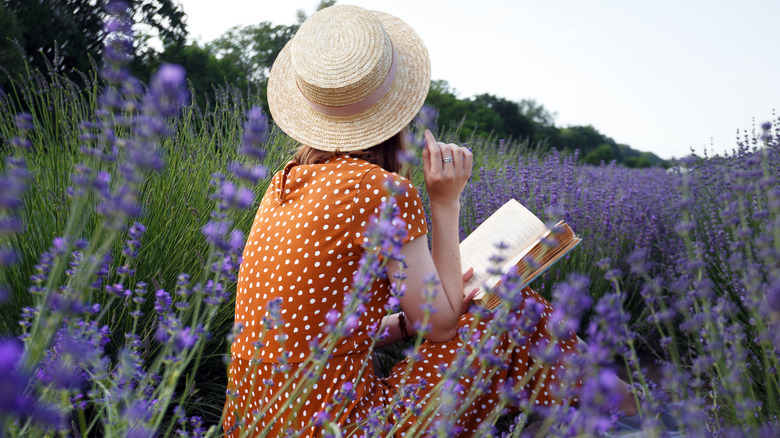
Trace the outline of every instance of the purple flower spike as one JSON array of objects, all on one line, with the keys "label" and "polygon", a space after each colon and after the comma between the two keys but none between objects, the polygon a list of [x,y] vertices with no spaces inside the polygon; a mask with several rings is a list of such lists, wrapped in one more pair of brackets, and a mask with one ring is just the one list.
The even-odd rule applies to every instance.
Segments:
[{"label": "purple flower spike", "polygon": [[246,113],[247,119],[244,125],[244,130],[242,144],[238,152],[243,155],[251,157],[259,161],[265,157],[265,151],[263,148],[268,140],[268,120],[266,116],[259,107],[254,107]]},{"label": "purple flower spike", "polygon": [[4,217],[0,217],[0,236],[7,235],[23,231],[24,227],[23,222],[16,218]]},{"label": "purple flower spike", "polygon": [[152,78],[147,99],[148,109],[163,117],[168,117],[174,115],[183,106],[189,103],[190,94],[186,86],[186,72],[182,66],[171,64],[163,64]]},{"label": "purple flower spike", "polygon": [[195,345],[198,339],[198,334],[194,332],[190,327],[186,327],[176,333],[173,345],[174,351],[178,353]]},{"label": "purple flower spike", "polygon": [[211,197],[219,201],[218,208],[221,210],[232,208],[242,210],[251,206],[254,201],[254,193],[249,189],[245,187],[238,187],[233,182],[225,180],[223,174],[215,173],[212,184],[217,186],[217,192]]},{"label": "purple flower spike", "polygon": [[[145,145],[139,145],[139,147],[134,147],[128,150],[128,162],[132,163],[137,168],[146,171],[158,171],[162,168],[164,164],[157,151],[151,147],[145,147]],[[153,135],[153,137],[161,136],[165,133],[160,131],[160,133]],[[150,123],[159,123],[155,119],[154,121],[150,121]],[[150,127],[147,123],[146,128]]]},{"label": "purple flower spike", "polygon": [[351,332],[357,329],[359,321],[359,317],[355,315],[349,315],[346,319],[345,323],[345,327],[347,331]]},{"label": "purple flower spike", "polygon": [[242,231],[238,230],[232,230],[229,235],[227,242],[229,251],[234,254],[240,254],[244,248],[245,242],[244,236]]},{"label": "purple flower spike", "polygon": [[16,341],[8,339],[2,339],[0,342],[0,375],[6,376],[15,372],[17,364],[22,355],[23,351],[22,345]]},{"label": "purple flower spike", "polygon": [[558,284],[553,294],[554,299],[553,304],[554,309],[549,321],[549,325],[555,337],[561,339],[569,337],[571,333],[576,332],[579,328],[581,316],[589,309],[592,303],[588,289],[589,283],[589,279],[584,276],[572,273],[567,282]]},{"label": "purple flower spike", "polygon": [[128,232],[128,239],[126,244],[122,251],[124,255],[130,258],[134,258],[138,256],[139,252],[140,245],[141,239],[146,229],[144,225],[138,222],[134,222],[134,223],[130,228]]},{"label": "purple flower spike", "polygon": [[328,311],[326,315],[326,319],[328,326],[331,330],[335,327],[338,322],[340,318],[340,314],[337,310],[333,309],[332,309]]},{"label": "purple flower spike", "polygon": [[254,201],[254,193],[250,190],[246,188],[240,188],[236,194],[234,198],[234,205],[239,209],[245,209],[251,206]]},{"label": "purple flower spike", "polygon": [[126,1],[116,0],[114,1],[110,1],[105,7],[106,13],[113,15],[122,15],[126,14],[129,10],[129,5]]},{"label": "purple flower spike", "polygon": [[14,250],[5,248],[0,248],[0,266],[6,266],[14,264],[18,261],[18,255]]},{"label": "purple flower spike", "polygon": [[25,161],[21,158],[9,158],[7,162],[6,175],[0,176],[0,209],[6,209],[10,210],[18,208],[22,205],[21,197],[27,187],[26,180],[30,178],[29,172],[27,170]]},{"label": "purple flower spike", "polygon": [[770,122],[765,122],[761,124],[762,132],[759,137],[760,140],[764,142],[768,142],[772,139],[771,130],[770,132],[772,125]]},{"label": "purple flower spike", "polygon": [[237,177],[247,181],[254,185],[256,184],[262,179],[267,178],[267,169],[263,166],[255,166],[247,165],[237,162],[233,162],[228,165],[228,170]]},{"label": "purple flower spike", "polygon": [[63,255],[68,251],[69,247],[68,243],[66,238],[61,237],[55,237],[52,242],[52,253],[56,255]]},{"label": "purple flower spike", "polygon": [[229,248],[229,246],[225,240],[225,236],[227,235],[230,224],[223,221],[211,221],[204,226],[202,230],[203,233],[206,237],[207,242],[221,249],[225,250]]},{"label": "purple flower spike", "polygon": [[434,130],[436,120],[438,116],[438,111],[434,106],[424,105],[421,109],[416,118],[414,124],[424,129]]},{"label": "purple flower spike", "polygon": [[27,113],[22,113],[15,116],[15,121],[17,128],[21,131],[32,131],[34,128],[33,118],[31,114]]},{"label": "purple flower spike", "polygon": [[60,426],[63,419],[54,407],[40,403],[28,390],[30,382],[30,376],[17,368],[23,353],[23,347],[19,342],[9,339],[0,339],[0,385],[3,389],[3,395],[0,399],[0,412],[3,416],[7,415],[21,419],[30,418],[45,428]]},{"label": "purple flower spike", "polygon": [[129,34],[132,30],[131,22],[129,20],[117,19],[109,19],[105,26],[105,30],[109,33],[122,33]]},{"label": "purple flower spike", "polygon": [[766,295],[768,306],[771,311],[780,313],[780,282],[776,282],[768,287],[766,291]]}]

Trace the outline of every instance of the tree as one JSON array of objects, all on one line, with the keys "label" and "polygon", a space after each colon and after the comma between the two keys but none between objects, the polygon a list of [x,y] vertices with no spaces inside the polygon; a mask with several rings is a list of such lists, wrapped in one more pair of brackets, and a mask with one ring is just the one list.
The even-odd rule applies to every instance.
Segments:
[{"label": "tree", "polygon": [[[604,144],[608,146],[615,144],[614,140],[602,134],[592,126],[571,126],[560,130],[560,144],[553,144],[552,146],[571,151],[578,149],[584,157]],[[600,158],[605,153],[604,149],[598,152]]]},{"label": "tree", "polygon": [[550,112],[542,105],[537,103],[535,99],[523,99],[518,102],[519,111],[522,115],[535,123],[544,127],[549,127],[554,126],[554,121],[557,116],[557,112]]},{"label": "tree", "polygon": [[[215,40],[207,44],[206,48],[218,58],[233,63],[239,70],[243,71],[246,80],[260,84],[266,81],[272,65],[279,53],[287,43],[295,34],[300,26],[307,18],[305,11],[297,10],[297,17],[298,23],[291,25],[276,25],[266,20],[256,25],[242,26],[235,26]],[[315,10],[317,11],[335,4],[337,0],[321,0]]]},{"label": "tree", "polygon": [[23,60],[22,55],[18,49],[14,41],[20,41],[22,33],[21,29],[15,14],[2,3],[0,3],[0,84],[3,84],[3,79],[6,75],[15,76],[23,72]]},{"label": "tree", "polygon": [[495,134],[501,137],[506,138],[510,137],[515,139],[528,138],[532,138],[535,133],[535,123],[521,112],[519,104],[515,102],[499,97],[488,94],[483,94],[474,97],[473,101],[479,105],[483,105],[494,111],[501,120],[501,125],[494,128]]},{"label": "tree", "polygon": [[14,36],[8,35],[2,30],[4,40],[9,37],[16,39],[23,52],[24,60],[35,68],[46,70],[46,62],[50,62],[54,69],[60,71],[68,71],[75,68],[86,72],[90,66],[89,57],[98,58],[104,35],[102,12],[86,0],[47,1],[39,0],[5,0],[4,5],[7,13],[13,14],[21,32]]},{"label": "tree", "polygon": [[583,160],[586,164],[598,165],[602,163],[609,163],[616,158],[609,144],[601,144],[586,154]]},{"label": "tree", "polygon": [[472,126],[465,123],[465,118],[469,110],[468,102],[460,99],[456,96],[457,90],[451,89],[448,82],[444,80],[432,80],[429,92],[425,102],[426,105],[436,108],[438,112],[436,124],[441,127],[448,128],[453,128],[463,123],[469,130]]},{"label": "tree", "polygon": [[150,77],[153,72],[157,70],[162,63],[171,63],[180,65],[187,71],[187,80],[195,92],[195,98],[198,104],[203,105],[207,98],[213,101],[215,88],[228,85],[243,90],[247,90],[248,86],[244,72],[228,59],[218,58],[209,49],[194,42],[187,44],[178,42],[165,46],[162,52],[158,54],[148,62],[136,66],[134,73],[137,77]]},{"label": "tree", "polygon": [[[247,84],[251,84],[260,91],[264,102],[266,98],[267,79],[272,65],[278,55],[287,43],[295,34],[300,26],[307,18],[305,11],[297,10],[297,17],[298,23],[290,25],[275,25],[267,20],[256,25],[233,27],[220,37],[206,45],[206,49],[220,60],[233,64],[242,74],[243,79]],[[337,0],[322,0],[317,4],[316,11],[335,4]]]},{"label": "tree", "polygon": [[219,38],[207,44],[207,48],[219,58],[230,62],[238,68],[249,82],[262,83],[266,81],[272,64],[284,46],[296,32],[300,25],[274,25],[270,22],[266,21],[256,25],[244,26],[237,26],[230,29]]},{"label": "tree", "polygon": [[[23,50],[23,58],[15,62],[27,62],[31,67],[46,71],[48,63],[56,71],[68,74],[75,69],[86,72],[91,69],[93,61],[99,64],[106,34],[104,27],[106,16],[105,8],[111,0],[3,0],[2,20],[16,23],[16,28],[0,26],[0,40],[6,42],[9,38],[15,40]],[[134,48],[136,56],[147,56],[153,52],[148,43],[154,33],[166,44],[184,40],[186,33],[183,10],[172,0],[126,0],[126,5],[132,12],[136,27],[144,37],[138,39]]]},{"label": "tree", "polygon": [[474,134],[481,136],[493,135],[503,138],[530,138],[534,135],[535,123],[520,113],[518,104],[509,100],[489,94],[481,94],[469,99],[460,99],[456,96],[457,91],[451,88],[448,82],[443,80],[433,80],[425,104],[438,109],[437,123],[443,127],[459,127],[461,135],[466,136]]}]

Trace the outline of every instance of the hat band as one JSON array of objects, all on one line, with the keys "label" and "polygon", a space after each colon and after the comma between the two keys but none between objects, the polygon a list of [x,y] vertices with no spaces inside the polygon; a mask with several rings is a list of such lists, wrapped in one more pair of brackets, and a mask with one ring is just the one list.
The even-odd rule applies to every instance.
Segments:
[{"label": "hat band", "polygon": [[[341,106],[328,106],[317,103],[309,99],[301,92],[301,95],[306,103],[314,110],[326,115],[340,117],[351,116],[366,110],[375,104],[385,96],[390,89],[395,79],[397,68],[397,56],[394,48],[391,42],[392,56],[392,60],[390,69],[383,83],[374,91],[363,99],[347,105]],[[296,87],[298,85],[296,80]],[[300,93],[300,86],[298,88]]]}]

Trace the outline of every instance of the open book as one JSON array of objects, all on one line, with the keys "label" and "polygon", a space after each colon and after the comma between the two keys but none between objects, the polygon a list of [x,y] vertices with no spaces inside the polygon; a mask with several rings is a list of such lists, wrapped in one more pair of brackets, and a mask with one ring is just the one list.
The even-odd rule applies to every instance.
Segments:
[{"label": "open book", "polygon": [[[521,276],[523,286],[529,283],[572,249],[579,244],[580,240],[563,220],[550,229],[537,217],[516,200],[512,199],[501,207],[474,230],[460,245],[462,272],[471,267],[475,268],[473,276],[464,286],[464,290],[470,291],[477,287],[481,289],[475,298],[474,303],[489,310],[494,310],[500,303],[500,298],[490,292],[500,280],[500,275],[491,275],[496,269],[496,265],[489,259],[496,255],[502,256],[505,261],[501,269],[502,273],[510,272],[510,269],[517,269],[517,274]],[[503,244],[507,249],[498,250],[497,244]]]}]

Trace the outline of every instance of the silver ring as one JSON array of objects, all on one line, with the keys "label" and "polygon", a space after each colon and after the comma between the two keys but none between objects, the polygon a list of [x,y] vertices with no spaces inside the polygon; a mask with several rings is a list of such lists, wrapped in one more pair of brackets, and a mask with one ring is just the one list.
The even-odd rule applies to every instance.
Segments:
[{"label": "silver ring", "polygon": [[442,159],[442,163],[449,163],[453,162],[453,157],[446,157]]}]

